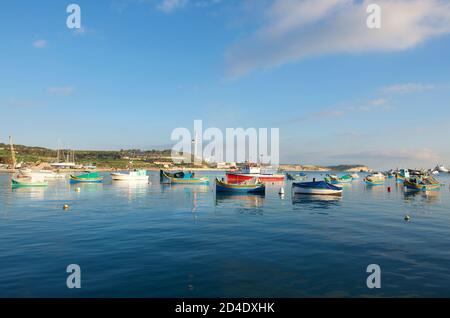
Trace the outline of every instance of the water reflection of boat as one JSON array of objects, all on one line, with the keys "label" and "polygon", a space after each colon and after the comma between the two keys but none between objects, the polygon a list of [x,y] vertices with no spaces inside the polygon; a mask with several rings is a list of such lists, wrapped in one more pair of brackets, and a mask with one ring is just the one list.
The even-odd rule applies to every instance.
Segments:
[{"label": "water reflection of boat", "polygon": [[265,196],[264,194],[245,194],[223,193],[216,193],[216,206],[223,205],[231,204],[235,206],[237,205],[247,207],[254,208],[258,208],[262,206],[264,202]]},{"label": "water reflection of boat", "polygon": [[15,193],[21,196],[26,196],[30,198],[32,200],[43,200],[44,198],[45,192],[47,188],[45,187],[13,187],[12,189],[13,193]]},{"label": "water reflection of boat", "polygon": [[342,198],[341,196],[331,195],[310,195],[306,196],[297,194],[292,195],[292,205],[308,205],[314,208],[320,208],[327,209],[337,205],[341,202]]},{"label": "water reflection of boat", "polygon": [[71,184],[70,187],[74,189],[75,189],[79,188],[81,192],[95,192],[103,188],[103,183],[78,183],[75,185]]},{"label": "water reflection of boat", "polygon": [[188,184],[161,184],[161,189],[163,192],[167,190],[171,190],[189,192],[194,193],[194,192],[198,193],[202,193],[209,192],[209,189],[210,191],[209,185],[203,184],[196,185]]}]

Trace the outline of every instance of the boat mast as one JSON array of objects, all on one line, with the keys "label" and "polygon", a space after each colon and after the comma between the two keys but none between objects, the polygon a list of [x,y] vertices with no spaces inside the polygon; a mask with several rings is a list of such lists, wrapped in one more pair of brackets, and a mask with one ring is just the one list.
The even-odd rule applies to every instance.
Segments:
[{"label": "boat mast", "polygon": [[9,140],[11,153],[12,166],[12,170],[15,171],[16,164],[16,160],[15,153],[13,145],[12,138],[13,137],[9,136]]},{"label": "boat mast", "polygon": [[61,162],[60,161],[60,139],[58,139],[57,150],[57,163]]}]

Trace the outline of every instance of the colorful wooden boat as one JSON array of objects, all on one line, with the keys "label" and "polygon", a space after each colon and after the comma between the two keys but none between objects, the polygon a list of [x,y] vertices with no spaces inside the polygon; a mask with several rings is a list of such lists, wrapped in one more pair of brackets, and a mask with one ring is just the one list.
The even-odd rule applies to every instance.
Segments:
[{"label": "colorful wooden boat", "polygon": [[44,187],[48,186],[48,183],[41,178],[35,178],[28,176],[20,175],[15,176],[17,177],[12,178],[12,186],[13,188],[20,187]]},{"label": "colorful wooden boat", "polygon": [[322,195],[342,195],[343,188],[332,184],[325,181],[313,181],[311,182],[294,182],[292,185],[292,189],[294,194],[301,194]]},{"label": "colorful wooden boat", "polygon": [[216,192],[237,193],[259,193],[257,194],[265,193],[265,185],[256,178],[252,180],[241,182],[243,183],[228,183],[217,178],[216,179]]},{"label": "colorful wooden boat", "polygon": [[286,175],[282,174],[278,174],[271,169],[267,168],[262,168],[258,165],[248,163],[242,167],[239,171],[227,171],[226,174],[228,182],[233,183],[237,183],[252,179],[257,178],[262,182],[277,182],[284,181]]},{"label": "colorful wooden boat", "polygon": [[440,182],[431,176],[425,176],[421,177],[413,177],[409,178],[404,181],[404,186],[409,190],[418,191],[422,190],[423,191],[430,191],[437,190],[441,188]]},{"label": "colorful wooden boat", "polygon": [[365,179],[364,177],[364,182],[368,185],[373,186],[382,185],[385,183],[385,179],[386,179],[385,175],[379,172],[374,172],[366,177]]},{"label": "colorful wooden boat", "polygon": [[92,173],[88,173],[76,176],[72,175],[70,175],[70,183],[99,183],[103,182],[103,177],[96,172],[90,172]]},{"label": "colorful wooden boat", "polygon": [[307,179],[308,178],[306,174],[302,173],[298,174],[294,174],[286,173],[286,178],[287,180],[298,181],[303,181]]},{"label": "colorful wooden boat", "polygon": [[162,183],[179,184],[208,184],[210,180],[206,177],[195,177],[195,174],[191,172],[179,172],[174,174],[168,173],[164,171],[161,170],[161,177]]},{"label": "colorful wooden boat", "polygon": [[351,183],[353,180],[352,176],[348,174],[341,177],[337,177],[336,175],[327,175],[324,179],[326,182],[337,185],[338,184]]}]

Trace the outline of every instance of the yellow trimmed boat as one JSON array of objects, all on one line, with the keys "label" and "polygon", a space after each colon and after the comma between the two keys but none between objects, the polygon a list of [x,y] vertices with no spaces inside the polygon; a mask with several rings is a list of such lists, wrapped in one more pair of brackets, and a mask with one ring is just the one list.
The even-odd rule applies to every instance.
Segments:
[{"label": "yellow trimmed boat", "polygon": [[247,193],[265,193],[265,185],[260,182],[258,178],[255,178],[251,180],[247,180],[239,183],[230,183],[223,181],[216,177],[216,192],[229,193],[240,193],[238,194]]}]

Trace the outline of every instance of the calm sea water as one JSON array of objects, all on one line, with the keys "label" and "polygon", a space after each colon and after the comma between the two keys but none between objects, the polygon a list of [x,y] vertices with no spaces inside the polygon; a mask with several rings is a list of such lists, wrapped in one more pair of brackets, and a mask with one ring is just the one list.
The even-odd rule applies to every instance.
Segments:
[{"label": "calm sea water", "polygon": [[[10,189],[10,174],[0,174],[0,297],[153,297],[286,297],[431,296],[450,297],[450,205],[449,176],[438,177],[445,185],[436,193],[427,195],[423,193],[407,194],[391,180],[392,193],[387,193],[387,186],[367,187],[359,180],[347,186],[341,200],[290,195],[291,183],[270,186],[265,196],[217,196],[212,186],[160,186],[158,173],[151,173],[151,183],[113,183],[107,175],[104,184],[70,186],[66,180],[52,181],[46,189]],[[81,268],[82,289],[67,289],[66,284],[66,266],[77,263]],[[371,290],[366,287],[367,264],[378,264],[381,268],[381,289]],[[277,192],[282,185],[287,193],[282,198]],[[64,204],[70,204],[68,212],[61,209]],[[201,173],[212,178],[218,173]],[[406,214],[411,216],[410,222],[403,221]]]}]

